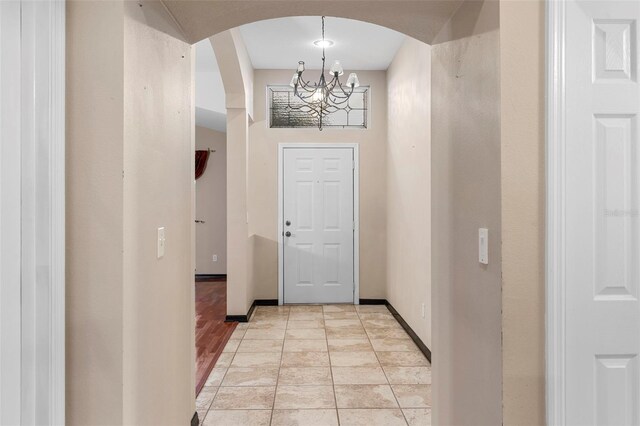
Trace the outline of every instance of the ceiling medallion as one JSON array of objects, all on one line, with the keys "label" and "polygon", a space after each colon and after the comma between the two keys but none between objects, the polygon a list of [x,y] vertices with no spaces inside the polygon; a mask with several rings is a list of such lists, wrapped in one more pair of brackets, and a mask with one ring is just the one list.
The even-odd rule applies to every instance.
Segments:
[{"label": "ceiling medallion", "polygon": [[313,83],[303,80],[303,73],[305,70],[305,65],[304,61],[299,61],[297,70],[291,79],[290,86],[294,88],[294,94],[305,104],[309,107],[309,113],[317,117],[319,130],[323,130],[323,117],[328,114],[340,110],[348,110],[349,106],[348,102],[355,89],[360,85],[356,73],[350,73],[344,87],[338,78],[345,73],[342,66],[338,60],[336,60],[330,70],[330,79],[327,83],[325,76],[325,47],[333,44],[328,44],[329,40],[325,40],[325,17],[322,15],[322,39],[314,43],[322,48],[322,68],[319,80]]}]

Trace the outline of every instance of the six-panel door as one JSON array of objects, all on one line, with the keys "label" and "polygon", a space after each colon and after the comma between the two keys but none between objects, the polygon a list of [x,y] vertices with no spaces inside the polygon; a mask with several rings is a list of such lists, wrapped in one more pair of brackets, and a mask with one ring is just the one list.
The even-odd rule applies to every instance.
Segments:
[{"label": "six-panel door", "polygon": [[640,90],[638,83],[638,20],[640,13],[640,1],[592,1],[575,0],[566,2],[566,170],[565,179],[566,299],[566,424],[571,425],[640,425],[640,367],[639,363],[640,337],[640,216],[640,153],[638,129]]},{"label": "six-panel door", "polygon": [[282,227],[284,234],[283,265],[284,303],[354,303],[354,153],[351,147],[340,148],[285,148],[283,162],[283,222]]}]

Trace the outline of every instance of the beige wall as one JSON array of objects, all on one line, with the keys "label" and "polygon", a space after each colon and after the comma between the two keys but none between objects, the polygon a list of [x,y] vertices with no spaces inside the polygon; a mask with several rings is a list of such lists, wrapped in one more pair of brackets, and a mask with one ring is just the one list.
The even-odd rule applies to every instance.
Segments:
[{"label": "beige wall", "polygon": [[[193,273],[191,261],[193,160],[191,78],[191,46],[173,36],[179,36],[174,23],[158,3],[110,2],[73,2],[68,2],[68,109],[67,136],[68,170],[67,190],[68,198],[67,331],[67,423],[80,425],[119,424],[187,424],[194,412],[194,382]],[[159,226],[165,226],[167,239],[165,258],[156,259],[156,231]]]},{"label": "beige wall", "polygon": [[[431,48],[423,42],[407,37],[387,71],[388,125],[387,166],[387,198],[386,202],[387,218],[387,260],[386,297],[428,347],[432,349],[431,328],[431,125]],[[421,315],[423,303],[425,307],[425,316]]]},{"label": "beige wall", "polygon": [[227,108],[227,115],[227,255],[227,315],[245,315],[251,305],[253,292],[249,284],[249,244],[247,216],[247,173],[248,115],[245,108]]},{"label": "beige wall", "polygon": [[[187,89],[191,83],[191,45],[147,26],[148,19],[165,20],[165,31],[176,35],[170,16],[157,14],[163,10],[149,3],[140,8],[136,2],[125,2],[124,118],[124,291],[124,423],[138,425],[183,424],[193,416],[193,394],[194,331],[191,314],[194,305],[191,230],[193,218],[192,204],[193,160],[191,93]],[[166,227],[166,252],[164,258],[156,259],[157,227]]]},{"label": "beige wall", "polygon": [[386,254],[386,120],[386,73],[382,71],[357,71],[361,84],[371,86],[371,128],[364,130],[325,129],[321,132],[317,129],[268,129],[266,120],[266,86],[270,84],[288,84],[291,78],[291,70],[255,70],[254,75],[254,122],[250,125],[248,206],[249,210],[249,232],[252,238],[253,260],[253,281],[256,299],[277,299],[278,286],[277,253],[277,201],[278,197],[277,178],[277,148],[279,143],[358,143],[360,151],[360,298],[386,298]]},{"label": "beige wall", "polygon": [[248,230],[247,199],[247,188],[248,180],[247,161],[249,137],[248,129],[252,107],[249,103],[252,99],[252,94],[246,92],[253,87],[253,69],[248,57],[241,35],[236,28],[216,35],[210,38],[219,67],[225,90],[225,99],[227,110],[227,301],[227,315],[246,315],[254,299],[254,290],[252,284],[252,246]]},{"label": "beige wall", "polygon": [[[439,44],[432,45],[432,219],[433,241],[432,251],[433,279],[433,391],[434,425],[502,425],[501,282],[501,256],[500,93],[498,8],[496,3],[471,2],[464,5],[453,18]],[[489,266],[478,263],[478,230],[481,226],[489,229]]]},{"label": "beige wall", "polygon": [[[196,224],[196,274],[226,274],[227,249],[226,244],[227,232],[226,234],[227,222],[226,210],[227,206],[226,151],[226,133],[221,132],[196,125],[195,134],[196,142],[196,150],[212,149],[206,171],[196,182],[196,218],[206,222]],[[217,262],[213,262],[211,257],[215,254],[219,257]]]},{"label": "beige wall", "polygon": [[503,400],[505,425],[541,425],[545,423],[545,339],[544,244],[545,203],[544,96],[544,27],[545,5],[543,1],[500,1],[501,87],[502,176],[503,266],[503,315]]},{"label": "beige wall", "polygon": [[66,420],[69,425],[115,425],[123,422],[123,255],[123,181],[122,176],[124,153],[123,139],[124,99],[123,85],[124,37],[123,2],[95,2],[67,1],[66,30],[66,70],[66,376]]}]

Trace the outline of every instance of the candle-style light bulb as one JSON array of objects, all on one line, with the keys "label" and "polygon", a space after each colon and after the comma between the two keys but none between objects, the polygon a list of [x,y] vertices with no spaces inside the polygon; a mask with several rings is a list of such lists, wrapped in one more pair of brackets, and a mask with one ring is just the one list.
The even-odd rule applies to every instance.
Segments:
[{"label": "candle-style light bulb", "polygon": [[294,73],[289,85],[292,87],[294,87],[298,84],[298,80],[299,78],[297,73]]},{"label": "candle-style light bulb", "polygon": [[319,103],[323,101],[324,99],[324,93],[322,89],[321,88],[317,88],[319,89],[316,89],[312,96],[312,102],[317,103]]},{"label": "candle-style light bulb", "polygon": [[344,74],[344,71],[340,61],[336,60],[332,66],[330,70],[330,72],[332,75],[336,75],[340,76]]},{"label": "candle-style light bulb", "polygon": [[347,80],[347,85],[353,88],[355,88],[359,87],[359,80],[356,73],[350,73],[350,74]]}]

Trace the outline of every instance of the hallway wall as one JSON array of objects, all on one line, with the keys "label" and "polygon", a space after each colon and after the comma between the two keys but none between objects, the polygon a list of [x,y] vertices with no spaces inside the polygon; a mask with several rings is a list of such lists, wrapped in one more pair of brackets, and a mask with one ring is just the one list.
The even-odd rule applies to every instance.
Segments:
[{"label": "hallway wall", "polygon": [[[431,328],[431,61],[431,46],[407,36],[387,71],[388,122],[387,165],[386,183],[387,187],[387,260],[386,297],[428,347],[432,349]],[[424,317],[422,310],[423,303],[425,307]]]},{"label": "hallway wall", "polygon": [[[171,424],[188,424],[194,412],[194,288],[191,256],[193,216],[193,100],[191,95],[192,67],[191,46],[184,41],[174,22],[159,3],[118,1],[100,2],[69,1],[67,5],[67,172],[67,339],[67,421],[68,425]],[[156,258],[157,227],[166,227],[166,255],[161,259]]]},{"label": "hallway wall", "polygon": [[[195,324],[192,314],[195,298],[192,258],[193,196],[194,183],[193,94],[189,90],[192,80],[192,46],[178,39],[181,35],[172,20],[156,2],[142,3],[125,1],[124,122],[124,283],[124,423],[137,425],[184,424],[193,416]],[[157,230],[160,226],[166,229],[165,256],[157,260]],[[149,20],[164,22],[161,32],[149,26]]]},{"label": "hallway wall", "polygon": [[[203,127],[195,126],[196,150],[212,149],[206,171],[196,182],[196,218],[206,222],[196,224],[196,274],[226,274],[227,250],[227,179],[226,133],[221,132]],[[218,257],[218,262],[213,262],[212,257],[215,253]]]},{"label": "hallway wall", "polygon": [[227,315],[245,315],[254,301],[254,290],[251,284],[251,257],[252,251],[248,228],[247,205],[247,160],[249,131],[248,127],[252,114],[252,101],[253,81],[253,69],[241,35],[238,29],[231,29],[210,38],[221,74],[225,91],[225,101],[227,112],[227,243]]},{"label": "hallway wall", "polygon": [[350,129],[325,129],[321,132],[317,129],[269,129],[266,120],[266,86],[270,84],[289,84],[292,70],[254,70],[254,121],[250,126],[249,158],[248,162],[249,178],[248,192],[249,232],[252,241],[253,275],[252,281],[256,299],[276,299],[278,294],[277,209],[278,188],[277,149],[279,143],[358,143],[360,151],[360,298],[386,298],[386,292],[386,152],[387,132],[386,71],[357,71],[361,84],[371,86],[370,127],[364,130]]},{"label": "hallway wall", "polygon": [[123,181],[122,177],[124,156],[123,134],[124,118],[124,3],[69,1],[66,7],[66,249],[66,422],[70,425],[118,425],[123,423],[123,262]]},{"label": "hallway wall", "polygon": [[500,1],[501,89],[501,125],[502,145],[501,149],[503,252],[502,290],[503,306],[502,315],[504,423],[508,425],[544,424],[546,420],[545,404],[545,213],[545,73],[546,67],[545,44],[545,1],[541,0],[519,1]]},{"label": "hallway wall", "polygon": [[[432,250],[434,315],[433,338],[433,404],[437,409],[433,423],[440,425],[502,425],[501,275],[501,174],[499,38],[498,3],[469,1],[461,7],[432,47],[432,220],[433,242]],[[478,263],[478,230],[481,226],[489,229],[489,265]]]}]

